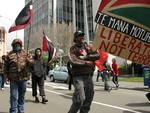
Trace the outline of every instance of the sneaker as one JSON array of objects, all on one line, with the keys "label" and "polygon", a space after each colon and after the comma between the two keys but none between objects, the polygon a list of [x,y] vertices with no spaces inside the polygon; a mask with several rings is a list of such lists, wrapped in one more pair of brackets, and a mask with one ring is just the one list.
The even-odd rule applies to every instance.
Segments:
[{"label": "sneaker", "polygon": [[120,85],[116,85],[116,88],[120,87],[118,86]]},{"label": "sneaker", "polygon": [[6,81],[6,84],[9,84],[9,81]]},{"label": "sneaker", "polygon": [[35,97],[35,102],[39,102],[39,101],[38,97]]},{"label": "sneaker", "polygon": [[112,87],[109,87],[108,91],[111,91],[112,89]]},{"label": "sneaker", "polygon": [[48,102],[48,100],[44,98],[42,98],[42,103]]},{"label": "sneaker", "polygon": [[1,88],[2,91],[4,91],[4,88]]}]

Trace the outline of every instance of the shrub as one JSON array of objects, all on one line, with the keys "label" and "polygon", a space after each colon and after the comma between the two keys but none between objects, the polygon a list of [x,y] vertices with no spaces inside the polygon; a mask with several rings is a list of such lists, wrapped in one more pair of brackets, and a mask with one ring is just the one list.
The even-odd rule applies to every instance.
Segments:
[{"label": "shrub", "polygon": [[124,75],[128,74],[126,67],[123,65],[121,66],[119,66],[118,71],[119,69],[119,73],[120,75]]}]

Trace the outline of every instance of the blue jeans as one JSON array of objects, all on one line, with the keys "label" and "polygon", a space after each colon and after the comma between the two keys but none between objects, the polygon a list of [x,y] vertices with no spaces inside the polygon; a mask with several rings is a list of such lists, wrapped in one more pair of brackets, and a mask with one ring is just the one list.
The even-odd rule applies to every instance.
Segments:
[{"label": "blue jeans", "polygon": [[102,79],[104,82],[104,90],[109,90],[110,86],[108,82],[109,82],[109,73],[108,73],[104,71],[102,75]]},{"label": "blue jeans", "polygon": [[10,81],[10,106],[9,113],[16,113],[16,109],[18,109],[18,113],[23,113],[24,111],[24,105],[25,95],[27,83],[26,79],[25,81],[15,82],[17,81]]},{"label": "blue jeans", "polygon": [[2,74],[0,74],[0,88],[4,88],[4,75]]}]

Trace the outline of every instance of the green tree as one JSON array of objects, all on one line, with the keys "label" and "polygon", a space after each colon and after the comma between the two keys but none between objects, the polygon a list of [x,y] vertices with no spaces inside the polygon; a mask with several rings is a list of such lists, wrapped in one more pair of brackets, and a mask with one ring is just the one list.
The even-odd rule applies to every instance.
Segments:
[{"label": "green tree", "polygon": [[[42,48],[43,44],[43,29],[45,33],[45,34],[52,42],[56,48],[58,52],[58,48],[59,49],[63,50],[63,52],[62,56],[66,56],[68,52],[68,48],[70,47],[73,42],[73,25],[72,23],[66,24],[65,23],[65,22],[60,23],[62,24],[58,23],[55,26],[51,24],[46,25],[42,25],[37,28],[40,28],[36,31],[33,31],[33,35],[32,33],[31,36],[29,43],[29,49],[30,51],[34,51],[35,49],[35,48],[39,47]],[[48,55],[46,54],[48,53],[43,51],[43,54],[46,55]],[[33,53],[35,52],[31,52]]]}]

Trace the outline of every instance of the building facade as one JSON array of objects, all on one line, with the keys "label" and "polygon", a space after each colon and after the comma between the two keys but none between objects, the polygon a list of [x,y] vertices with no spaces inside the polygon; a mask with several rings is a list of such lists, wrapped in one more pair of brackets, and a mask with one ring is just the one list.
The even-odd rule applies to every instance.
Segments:
[{"label": "building facade", "polygon": [[[95,15],[97,11],[99,5],[101,1],[102,0],[34,0],[33,5],[33,21],[31,25],[31,34],[38,30],[41,25],[53,24],[54,26],[56,23],[60,23],[64,22],[67,24],[72,23],[74,27],[74,31],[79,29],[85,32],[85,37],[87,42],[91,42],[93,40],[94,36],[95,26],[94,21]],[[25,29],[24,33],[25,37],[24,41],[25,45],[25,49],[28,41],[26,37],[28,37],[29,31],[29,26],[26,28]],[[32,0],[25,0],[26,4]],[[94,7],[93,5],[94,3]],[[32,49],[31,47],[30,49]]]},{"label": "building facade", "polygon": [[[65,22],[66,24],[73,23],[74,28],[74,31],[79,29],[80,30],[84,31],[85,35],[85,38],[86,42],[90,43],[92,42],[94,38],[94,34],[96,29],[96,23],[94,22],[96,13],[101,2],[101,0],[34,0],[33,5],[33,21],[31,25],[31,34],[37,31],[41,26],[42,25],[52,24],[55,25],[56,23],[60,23]],[[24,31],[25,39],[24,37],[24,42],[25,50],[26,48],[28,41],[26,37],[28,37],[29,31],[29,26],[27,26]],[[116,58],[119,60],[118,63],[120,65],[124,64],[127,61],[121,58]],[[112,55],[109,55],[110,59],[110,63],[113,57],[116,57]],[[32,0],[25,0],[26,4]],[[35,48],[30,48],[31,50]]]},{"label": "building facade", "polygon": [[6,42],[7,33],[5,29],[5,27],[1,26],[0,27],[0,62],[3,55],[6,55],[6,51],[7,51],[6,47],[7,41]]}]

